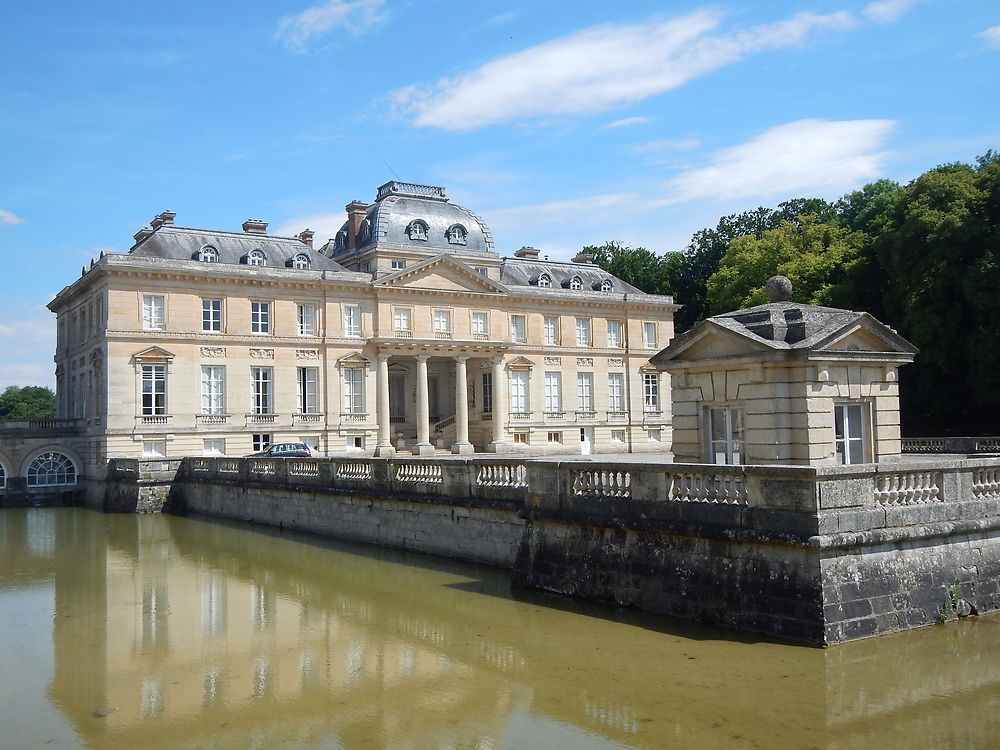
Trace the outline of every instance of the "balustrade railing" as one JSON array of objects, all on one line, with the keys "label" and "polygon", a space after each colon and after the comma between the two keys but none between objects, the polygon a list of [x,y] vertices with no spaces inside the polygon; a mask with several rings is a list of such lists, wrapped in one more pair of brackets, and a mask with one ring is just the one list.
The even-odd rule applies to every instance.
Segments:
[{"label": "balustrade railing", "polygon": [[972,488],[973,496],[977,499],[983,500],[990,499],[1000,499],[1000,467],[988,467],[974,470],[973,475]]},{"label": "balustrade railing", "polygon": [[277,470],[277,465],[275,460],[271,459],[250,459],[249,464],[249,470],[250,474],[254,474],[268,476],[276,474]]},{"label": "balustrade railing", "polygon": [[488,487],[527,487],[527,469],[523,463],[517,463],[503,464],[492,463],[479,465],[476,480],[477,486]]},{"label": "balustrade railing", "polygon": [[358,461],[346,461],[336,463],[333,475],[334,479],[338,481],[369,481],[373,478],[372,461],[356,460]]},{"label": "balustrade railing", "polygon": [[287,472],[289,476],[315,477],[319,475],[319,463],[316,461],[311,461],[289,460],[287,464]]},{"label": "balustrade railing", "polygon": [[441,464],[431,463],[407,463],[405,464],[397,464],[395,477],[396,481],[403,483],[424,483],[435,484],[443,482],[443,470]]},{"label": "balustrade railing", "polygon": [[631,473],[627,471],[614,471],[587,469],[572,469],[571,474],[571,485],[573,495],[607,498],[629,498],[631,494]]},{"label": "balustrade railing", "polygon": [[668,499],[672,501],[727,504],[732,505],[748,505],[749,501],[746,483],[742,473],[709,470],[705,472],[684,471],[670,474],[669,479]]},{"label": "balustrade railing", "polygon": [[941,491],[942,477],[941,472],[929,471],[909,471],[881,474],[876,474],[875,499],[876,504],[890,506],[923,504],[944,501]]}]

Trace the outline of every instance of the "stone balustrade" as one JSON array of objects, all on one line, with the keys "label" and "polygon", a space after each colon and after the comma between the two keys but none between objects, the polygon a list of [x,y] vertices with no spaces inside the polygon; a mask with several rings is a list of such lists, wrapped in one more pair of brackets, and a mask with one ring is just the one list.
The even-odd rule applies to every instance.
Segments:
[{"label": "stone balustrade", "polygon": [[902,453],[907,454],[965,454],[988,453],[1000,453],[1000,436],[985,436],[983,437],[916,437],[902,438]]}]

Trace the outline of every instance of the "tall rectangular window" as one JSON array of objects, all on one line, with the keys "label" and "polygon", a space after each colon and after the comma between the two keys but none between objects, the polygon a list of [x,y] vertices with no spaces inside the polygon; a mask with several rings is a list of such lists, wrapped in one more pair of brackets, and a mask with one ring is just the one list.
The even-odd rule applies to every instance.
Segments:
[{"label": "tall rectangular window", "polygon": [[559,345],[559,319],[555,316],[545,316],[543,320],[543,333],[545,345]]},{"label": "tall rectangular window", "polygon": [[609,412],[624,412],[624,378],[623,373],[618,372],[608,373],[608,406],[607,408]]},{"label": "tall rectangular window", "polygon": [[546,372],[544,376],[544,386],[545,412],[556,413],[562,411],[561,390],[561,373],[557,372]]},{"label": "tall rectangular window", "polygon": [[660,403],[659,373],[643,373],[644,412],[661,412]]},{"label": "tall rectangular window", "polygon": [[576,318],[576,345],[582,347],[589,347],[591,344],[591,322],[589,318]]},{"label": "tall rectangular window", "polygon": [[622,347],[622,325],[621,321],[613,320],[609,320],[607,323],[607,346],[610,348],[618,348]]},{"label": "tall rectangular window", "polygon": [[297,400],[298,414],[313,414],[318,413],[318,368],[310,367],[298,367],[297,372]]},{"label": "tall rectangular window", "polygon": [[525,315],[511,315],[510,321],[511,323],[511,339],[513,343],[526,343],[527,339],[527,324]]},{"label": "tall rectangular window", "polygon": [[835,404],[835,445],[839,462],[843,464],[858,464],[867,462],[867,455],[865,436],[865,405],[860,403]]},{"label": "tall rectangular window", "polygon": [[578,411],[587,412],[591,412],[594,410],[593,405],[593,373],[589,372],[579,372],[577,375],[578,397]]},{"label": "tall rectangular window", "polygon": [[216,299],[202,299],[202,330],[205,332],[222,332],[222,300]]},{"label": "tall rectangular window", "polygon": [[364,391],[364,368],[346,368],[343,372],[343,412],[357,414],[365,412]]},{"label": "tall rectangular window", "polygon": [[708,411],[709,443],[709,461],[718,464],[741,464],[744,452],[743,431],[743,413],[742,409],[731,407],[710,407]]},{"label": "tall rectangular window", "polygon": [[165,298],[161,295],[143,295],[142,310],[142,326],[144,330],[163,330],[165,326]]},{"label": "tall rectangular window", "polygon": [[252,396],[251,407],[251,412],[255,414],[273,414],[273,367],[251,367],[251,392]]},{"label": "tall rectangular window", "polygon": [[362,331],[361,308],[357,305],[345,305],[343,308],[343,315],[344,335],[347,337],[361,337]]},{"label": "tall rectangular window", "polygon": [[267,449],[271,444],[271,434],[259,433],[261,434],[255,433],[252,436],[252,450],[255,452],[259,452]]},{"label": "tall rectangular window", "polygon": [[440,309],[433,312],[433,326],[435,334],[440,335],[450,334],[452,330],[451,319],[451,310]]},{"label": "tall rectangular window", "polygon": [[493,377],[491,372],[482,373],[482,411],[485,413],[492,413],[493,399]]},{"label": "tall rectangular window", "polygon": [[529,409],[528,381],[529,373],[523,370],[515,370],[510,372],[509,376],[510,394],[510,413],[527,413]]},{"label": "tall rectangular window", "polygon": [[202,414],[223,414],[225,410],[225,395],[224,391],[225,381],[225,366],[201,366],[201,408]]},{"label": "tall rectangular window", "polygon": [[473,312],[471,320],[472,333],[477,336],[486,336],[488,333],[488,317],[486,312]]},{"label": "tall rectangular window", "polygon": [[166,381],[167,369],[166,365],[141,365],[141,414],[147,416],[167,414],[166,403]]},{"label": "tall rectangular window", "polygon": [[401,332],[412,332],[412,312],[410,308],[396,307],[393,311],[393,325],[394,331]]},{"label": "tall rectangular window", "polygon": [[643,325],[643,339],[644,347],[649,348],[656,348],[657,344],[656,322],[645,322]]},{"label": "tall rectangular window", "polygon": [[315,305],[309,304],[299,304],[297,307],[297,327],[299,336],[315,336],[317,332],[316,317],[316,309]]},{"label": "tall rectangular window", "polygon": [[270,332],[270,302],[251,301],[251,333],[260,334],[265,334]]}]

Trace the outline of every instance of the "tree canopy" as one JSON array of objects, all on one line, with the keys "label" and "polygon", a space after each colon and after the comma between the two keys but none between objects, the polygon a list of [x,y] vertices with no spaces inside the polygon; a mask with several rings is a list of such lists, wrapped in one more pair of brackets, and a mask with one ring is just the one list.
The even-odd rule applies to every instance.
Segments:
[{"label": "tree canopy", "polygon": [[50,388],[34,386],[8,386],[0,396],[0,419],[46,419],[55,417],[56,406],[55,395]]},{"label": "tree canopy", "polygon": [[995,434],[1000,431],[1000,240],[1000,154],[990,150],[971,164],[955,163],[932,168],[905,186],[889,180],[877,180],[832,202],[817,198],[794,198],[771,208],[762,207],[721,217],[716,225],[696,231],[683,252],[658,253],[613,242],[590,249],[601,266],[649,293],[672,294],[683,307],[674,319],[679,333],[709,315],[765,302],[762,285],[770,275],[781,274],[793,280],[793,300],[866,311],[893,327],[921,349],[915,364],[901,369],[900,382],[904,431],[913,434]]}]

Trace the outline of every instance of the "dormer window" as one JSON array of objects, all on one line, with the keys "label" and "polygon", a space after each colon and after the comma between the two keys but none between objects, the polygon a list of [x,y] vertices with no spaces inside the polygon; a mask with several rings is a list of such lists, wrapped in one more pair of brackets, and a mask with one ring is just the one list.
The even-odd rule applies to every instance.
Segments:
[{"label": "dormer window", "polygon": [[291,267],[297,269],[309,269],[311,265],[310,259],[308,255],[303,253],[299,253],[294,256],[291,261]]},{"label": "dormer window", "polygon": [[361,244],[365,244],[370,240],[371,234],[371,224],[370,220],[366,219],[362,222],[359,234],[359,239]]},{"label": "dormer window", "polygon": [[613,282],[609,279],[604,279],[600,284],[599,288],[601,292],[605,293],[609,293],[613,291]]},{"label": "dormer window", "polygon": [[467,235],[468,233],[465,227],[460,224],[453,225],[447,230],[446,235],[447,239],[450,244],[465,245],[467,241]]},{"label": "dormer window", "polygon": [[254,266],[266,266],[267,264],[266,257],[262,250],[257,249],[249,252],[245,257],[247,265]]},{"label": "dormer window", "polygon": [[577,276],[573,276],[570,280],[569,285],[570,290],[581,290],[583,285],[581,277]]},{"label": "dormer window", "polygon": [[537,286],[541,288],[550,288],[552,285],[552,281],[550,276],[546,273],[543,273],[538,276],[537,282]]},{"label": "dormer window", "polygon": [[199,250],[196,257],[198,261],[211,263],[218,262],[218,251],[214,246],[206,245]]},{"label": "dormer window", "polygon": [[428,227],[426,223],[422,220],[418,219],[411,222],[408,226],[406,230],[407,235],[411,241],[427,241]]}]

